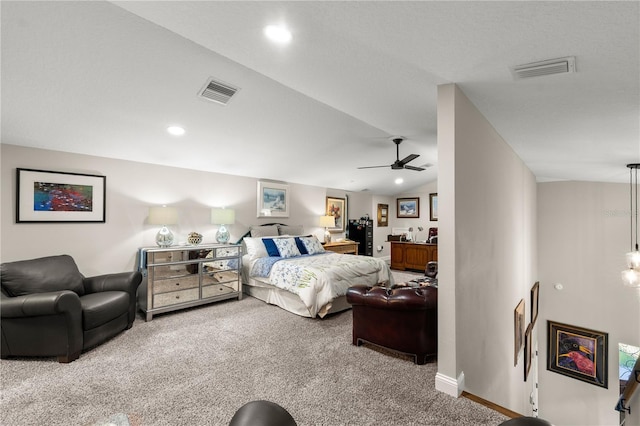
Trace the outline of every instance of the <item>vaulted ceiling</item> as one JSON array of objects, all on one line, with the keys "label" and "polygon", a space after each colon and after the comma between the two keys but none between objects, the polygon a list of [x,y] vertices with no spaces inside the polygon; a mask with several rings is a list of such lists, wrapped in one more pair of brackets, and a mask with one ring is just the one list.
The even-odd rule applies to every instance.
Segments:
[{"label": "vaulted ceiling", "polygon": [[[639,2],[448,2],[360,1],[356,2],[128,1],[1,2],[2,143],[35,147],[348,190],[394,195],[437,179],[436,97],[438,84],[457,83],[540,180],[581,180],[628,182],[627,162],[640,162],[640,14]],[[576,72],[516,80],[509,69],[520,64],[570,56],[575,57]],[[210,76],[240,89],[225,106],[197,97]],[[396,148],[389,138],[399,135],[407,138],[400,146],[400,159],[412,153],[421,155],[409,164],[426,167],[425,171],[356,168],[360,166],[389,165],[396,159]],[[263,28],[269,24],[285,24],[293,33],[288,45],[275,45],[264,37]],[[181,137],[167,135],[166,128],[173,123],[183,126],[187,132]],[[398,176],[405,180],[401,186],[393,182]]]}]

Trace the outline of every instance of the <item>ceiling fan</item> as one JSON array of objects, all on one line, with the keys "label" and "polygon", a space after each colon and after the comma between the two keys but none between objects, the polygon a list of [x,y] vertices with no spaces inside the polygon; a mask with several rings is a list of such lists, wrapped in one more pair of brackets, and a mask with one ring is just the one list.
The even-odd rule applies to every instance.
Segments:
[{"label": "ceiling fan", "polygon": [[418,171],[422,171],[426,169],[425,168],[412,166],[407,164],[415,159],[420,156],[417,154],[411,154],[401,160],[399,158],[399,144],[405,139],[400,137],[395,137],[391,139],[396,145],[397,158],[395,162],[389,165],[358,167],[358,169],[378,168],[387,167],[391,167],[392,170],[406,169]]}]

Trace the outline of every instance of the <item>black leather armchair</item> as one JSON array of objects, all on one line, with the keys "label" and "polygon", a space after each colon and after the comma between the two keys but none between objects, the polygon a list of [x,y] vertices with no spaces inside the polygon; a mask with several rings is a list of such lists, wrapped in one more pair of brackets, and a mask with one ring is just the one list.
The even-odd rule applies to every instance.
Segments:
[{"label": "black leather armchair", "polygon": [[21,261],[3,263],[0,267],[1,292],[0,297],[1,332],[1,358],[12,356],[57,356],[59,362],[68,363],[78,358],[80,353],[105,341],[133,325],[136,312],[136,291],[142,279],[140,272],[126,272],[86,278],[80,273],[73,259],[68,254]]}]

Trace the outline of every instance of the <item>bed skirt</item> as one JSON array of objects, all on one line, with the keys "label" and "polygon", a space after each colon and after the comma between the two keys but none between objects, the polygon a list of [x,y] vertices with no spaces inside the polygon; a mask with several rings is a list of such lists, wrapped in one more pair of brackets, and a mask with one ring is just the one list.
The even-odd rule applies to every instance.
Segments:
[{"label": "bed skirt", "polygon": [[[243,286],[244,293],[267,303],[275,305],[295,314],[306,317],[312,317],[308,309],[297,295],[273,286],[269,286],[262,284],[259,286],[253,286],[245,283]],[[321,318],[328,314],[333,313],[340,312],[351,308],[351,306],[346,300],[346,294],[335,299],[320,309],[317,315]]]}]

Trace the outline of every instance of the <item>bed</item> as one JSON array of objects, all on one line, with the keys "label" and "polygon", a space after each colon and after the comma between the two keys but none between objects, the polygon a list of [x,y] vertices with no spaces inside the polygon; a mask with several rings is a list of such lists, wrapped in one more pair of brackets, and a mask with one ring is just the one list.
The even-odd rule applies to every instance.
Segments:
[{"label": "bed", "polygon": [[297,315],[314,318],[345,310],[351,307],[346,300],[346,292],[349,287],[356,284],[373,285],[381,284],[386,285],[394,283],[389,267],[385,261],[375,257],[336,253],[324,250],[319,240],[313,235],[305,235],[301,227],[291,227],[284,225],[269,225],[254,228],[242,239],[245,249],[242,261],[242,276],[244,291],[248,295],[278,306]]}]

